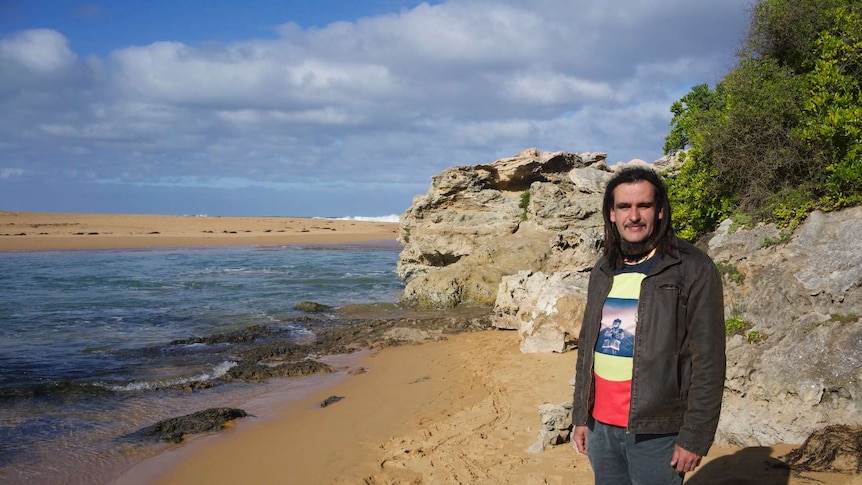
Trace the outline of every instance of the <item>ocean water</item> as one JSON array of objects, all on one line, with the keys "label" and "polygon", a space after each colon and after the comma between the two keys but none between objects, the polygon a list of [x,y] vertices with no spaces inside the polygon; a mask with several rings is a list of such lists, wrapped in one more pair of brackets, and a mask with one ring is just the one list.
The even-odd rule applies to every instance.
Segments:
[{"label": "ocean water", "polygon": [[232,364],[229,344],[168,345],[173,341],[224,333],[258,325],[275,326],[302,340],[317,326],[337,321],[337,315],[325,313],[308,322],[308,315],[293,308],[301,301],[312,301],[338,308],[347,305],[395,306],[404,286],[394,273],[400,248],[395,242],[346,245],[23,252],[0,253],[0,483],[110,483],[121,469],[138,459],[158,452],[162,444],[144,445],[123,438],[131,432],[160,420],[215,406],[233,406],[276,389],[274,384],[230,384],[190,393],[173,386],[191,380],[219,378]]}]

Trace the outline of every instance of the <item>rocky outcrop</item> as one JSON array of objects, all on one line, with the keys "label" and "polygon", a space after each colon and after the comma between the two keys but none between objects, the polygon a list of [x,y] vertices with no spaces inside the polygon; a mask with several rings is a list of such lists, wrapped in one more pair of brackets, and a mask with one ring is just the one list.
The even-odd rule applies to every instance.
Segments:
[{"label": "rocky outcrop", "polygon": [[[580,292],[585,285],[581,273],[591,267],[597,257],[601,238],[600,202],[605,184],[612,174],[604,162],[606,155],[602,153],[541,152],[529,148],[515,157],[498,160],[488,165],[454,167],[433,178],[431,190],[415,199],[411,207],[401,218],[400,241],[403,247],[397,272],[407,282],[402,299],[405,304],[436,308],[450,308],[462,305],[495,305],[494,325],[503,328],[516,328],[522,332],[524,352],[562,351],[573,346],[581,309],[578,298],[566,296],[568,292]],[[540,302],[532,297],[546,294]],[[519,288],[522,284],[530,285],[530,290]]]},{"label": "rocky outcrop", "polygon": [[[596,237],[595,228],[602,218],[596,213],[597,187],[601,187],[602,174],[608,174],[603,154],[543,153],[530,148],[512,158],[498,160],[492,164],[453,167],[432,178],[431,188],[426,194],[416,197],[412,205],[401,217],[399,240],[403,248],[398,266],[398,275],[407,282],[402,299],[406,304],[447,309],[462,304],[492,305],[496,299],[498,286],[502,278],[523,269],[537,271],[549,265],[569,266],[572,259],[558,253],[571,253],[581,249],[582,243],[592,244]],[[584,187],[578,187],[569,175],[583,172]],[[590,255],[578,258],[584,262],[595,259],[595,246],[587,248]]]},{"label": "rocky outcrop", "polygon": [[[585,300],[589,270],[598,258],[602,239],[601,198],[608,180],[623,163],[608,169],[601,154],[542,153],[534,149],[491,164],[450,168],[434,178],[430,192],[416,198],[412,207],[402,217],[400,240],[404,248],[398,270],[407,283],[403,299],[405,303],[447,308],[467,304],[494,305],[493,325],[499,328],[518,330],[522,352],[564,352],[575,347]],[[834,213],[815,213],[791,235],[769,225],[737,230],[731,220],[725,221],[715,234],[700,241],[725,275],[725,315],[743,328],[728,338],[728,365],[724,400],[717,442],[749,446],[802,442],[811,432],[831,424],[862,425],[862,285],[862,255],[858,241],[862,240],[862,207]],[[674,160],[665,158],[651,165],[660,170],[674,170]]]},{"label": "rocky outcrop", "polygon": [[[600,208],[605,186],[615,170],[628,164],[620,164],[611,169],[606,166],[604,153],[542,152],[529,148],[514,157],[498,160],[488,165],[462,166],[450,168],[433,178],[431,188],[426,194],[416,197],[412,206],[401,218],[400,241],[403,247],[398,267],[399,276],[407,282],[402,298],[404,304],[436,308],[450,308],[467,304],[495,306],[494,325],[500,328],[518,329],[522,337],[521,349],[525,352],[564,351],[573,347],[579,329],[588,272],[598,257],[603,234]],[[641,160],[629,164],[645,164]]]},{"label": "rocky outcrop", "polygon": [[862,236],[862,206],[844,211],[826,214],[815,211],[791,238],[770,225],[731,232],[731,221],[724,222],[709,242],[709,253],[726,273],[725,284],[726,316],[745,323],[744,330],[728,339],[726,386],[718,440],[725,443],[766,445],[778,442],[800,443],[813,431],[830,424],[862,424],[862,320],[862,256],[858,242]]}]

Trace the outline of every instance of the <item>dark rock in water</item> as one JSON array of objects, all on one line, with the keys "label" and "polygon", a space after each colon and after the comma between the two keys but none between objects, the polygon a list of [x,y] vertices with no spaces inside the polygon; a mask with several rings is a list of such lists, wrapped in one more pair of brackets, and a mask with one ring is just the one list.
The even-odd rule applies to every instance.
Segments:
[{"label": "dark rock in water", "polygon": [[176,387],[182,388],[182,390],[188,393],[191,393],[211,388],[217,385],[215,382],[207,380],[203,381],[191,381]]},{"label": "dark rock in water", "polygon": [[311,312],[322,312],[331,310],[333,308],[331,306],[309,301],[302,301],[293,308],[298,311]]},{"label": "dark rock in water", "polygon": [[135,434],[148,438],[155,437],[161,440],[179,443],[183,441],[183,435],[197,433],[219,431],[223,429],[225,423],[234,419],[246,417],[247,413],[243,409],[229,408],[212,408],[183,416],[164,420],[140,430]]},{"label": "dark rock in water", "polygon": [[342,396],[336,396],[334,395],[327,398],[323,401],[320,403],[320,407],[323,408],[335,403],[345,398]]},{"label": "dark rock in water", "polygon": [[813,432],[800,448],[796,448],[781,458],[796,472],[831,472],[851,474],[862,474],[862,426],[834,425]]},{"label": "dark rock in water", "polygon": [[264,337],[270,337],[275,334],[274,330],[269,327],[261,325],[255,325],[247,328],[231,332],[212,335],[211,336],[176,340],[172,341],[170,345],[182,345],[197,344],[201,343],[210,345],[222,343],[242,343],[253,342],[258,339]]},{"label": "dark rock in water", "polygon": [[285,363],[278,365],[267,365],[256,363],[246,363],[240,364],[230,369],[225,376],[225,380],[264,380],[277,377],[294,377],[320,373],[330,373],[334,371],[329,365],[308,359],[300,362]]},{"label": "dark rock in water", "polygon": [[270,359],[277,358],[281,360],[299,360],[305,358],[309,353],[310,347],[306,345],[301,345],[288,342],[278,341],[260,344],[236,352],[236,356],[243,361],[254,362]]}]

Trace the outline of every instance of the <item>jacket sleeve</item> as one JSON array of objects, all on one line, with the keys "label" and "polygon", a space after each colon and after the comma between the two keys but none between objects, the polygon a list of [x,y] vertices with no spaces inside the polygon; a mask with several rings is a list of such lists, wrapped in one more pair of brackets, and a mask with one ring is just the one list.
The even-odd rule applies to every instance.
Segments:
[{"label": "jacket sleeve", "polygon": [[691,354],[691,383],[688,394],[688,405],[683,420],[683,424],[678,436],[677,444],[687,450],[704,456],[712,445],[718,424],[724,387],[726,360],[725,351],[726,343],[724,317],[723,292],[721,278],[713,262],[705,254],[698,258],[694,258],[698,266],[687,303],[686,317],[689,336],[688,343]]}]

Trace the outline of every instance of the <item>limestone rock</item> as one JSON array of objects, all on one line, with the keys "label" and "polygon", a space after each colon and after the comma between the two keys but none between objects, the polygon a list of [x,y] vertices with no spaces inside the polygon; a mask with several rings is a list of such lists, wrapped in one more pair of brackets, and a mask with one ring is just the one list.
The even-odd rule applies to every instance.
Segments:
[{"label": "limestone rock", "polygon": [[538,272],[521,271],[513,275],[504,277],[496,297],[494,325],[499,328],[518,330],[521,337],[520,350],[525,353],[550,352],[563,352],[575,348],[586,302],[586,287],[587,281],[583,274],[558,272],[549,274]]},{"label": "limestone rock", "polygon": [[722,413],[717,442],[749,446],[802,442],[812,431],[836,423],[862,425],[862,343],[862,282],[858,270],[862,265],[862,253],[852,247],[862,236],[862,227],[855,223],[862,215],[862,207],[829,214],[814,213],[785,244],[763,245],[763,239],[779,235],[777,228],[765,226],[729,233],[730,224],[724,222],[709,243],[709,252],[718,263],[735,269],[740,276],[736,282],[725,278],[725,316],[739,318],[748,323],[745,335],[731,337],[727,344],[728,364]]},{"label": "limestone rock", "polygon": [[570,441],[572,426],[572,414],[573,406],[572,402],[567,402],[560,404],[553,404],[547,403],[539,406],[539,411],[541,422],[541,426],[538,437],[536,442],[528,448],[528,452],[536,453],[540,452],[549,447],[561,444]]},{"label": "limestone rock", "polygon": [[522,191],[526,189],[534,182],[546,182],[566,173],[576,167],[584,165],[580,155],[563,152],[555,152],[543,153],[534,148],[530,148],[511,158],[506,158],[498,160],[491,165],[494,176],[491,184],[492,188],[501,190]]},{"label": "limestone rock", "polygon": [[[587,163],[580,155],[563,152],[540,152],[536,149],[528,149],[513,157],[498,160],[491,164],[453,167],[432,178],[432,186],[426,194],[414,198],[413,204],[401,217],[399,240],[403,247],[397,269],[399,276],[408,283],[401,301],[408,304],[440,308],[447,308],[466,303],[492,305],[502,277],[522,269],[539,270],[554,250],[558,233],[568,231],[574,239],[602,224],[598,210],[602,194],[594,193],[602,177],[593,174],[582,190],[578,188],[568,174],[573,170],[603,164],[603,154],[590,154]],[[560,250],[569,255],[582,247],[574,245]],[[596,249],[590,246],[588,256],[579,259],[595,259]],[[525,194],[529,194],[529,202],[524,208]]]},{"label": "limestone rock", "polygon": [[455,263],[439,268],[432,272],[423,272],[407,282],[401,301],[411,305],[433,308],[450,308],[463,304],[492,306],[496,297],[498,287],[503,275],[510,274],[524,268],[539,269],[549,250],[551,235],[548,231],[534,224],[524,224],[518,232],[507,238],[500,237],[464,256]]},{"label": "limestone rock", "polygon": [[806,263],[795,273],[795,277],[812,296],[822,295],[834,301],[842,301],[850,289],[859,287],[862,283],[862,254],[860,254],[860,237],[862,237],[862,228],[859,223],[862,218],[862,207],[856,207],[842,212],[827,214],[820,212],[812,213],[795,237],[797,242],[793,247],[796,256],[806,259]]},{"label": "limestone rock", "polygon": [[587,193],[603,195],[605,187],[612,176],[610,172],[591,167],[584,167],[586,168],[575,169],[569,172],[569,178],[581,191]]}]

